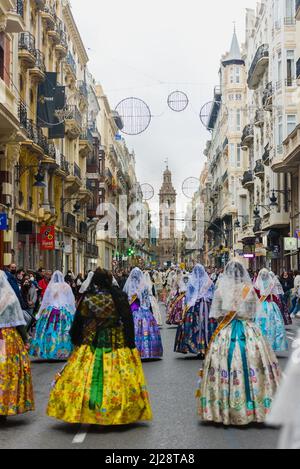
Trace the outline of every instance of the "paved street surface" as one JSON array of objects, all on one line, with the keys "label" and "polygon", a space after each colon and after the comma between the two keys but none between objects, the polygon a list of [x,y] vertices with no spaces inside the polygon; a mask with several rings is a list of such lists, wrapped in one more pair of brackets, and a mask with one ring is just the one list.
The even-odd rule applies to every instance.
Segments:
[{"label": "paved street surface", "polygon": [[[195,394],[197,375],[200,363],[195,359],[174,354],[173,348],[176,329],[165,326],[162,331],[165,353],[164,360],[158,362],[146,363],[144,367],[148,382],[154,415],[154,422],[147,424],[140,424],[122,428],[110,428],[84,427],[68,425],[48,418],[45,414],[50,385],[57,371],[61,368],[63,364],[33,364],[36,405],[36,412],[28,415],[10,419],[5,427],[0,429],[0,448],[32,448],[51,449],[57,448],[70,449],[144,449],[246,449],[271,449],[276,448],[279,431],[258,426],[243,429],[201,424],[197,416]],[[297,324],[289,328],[289,342],[291,343],[296,334]],[[279,359],[283,368],[287,362],[287,357]]]}]

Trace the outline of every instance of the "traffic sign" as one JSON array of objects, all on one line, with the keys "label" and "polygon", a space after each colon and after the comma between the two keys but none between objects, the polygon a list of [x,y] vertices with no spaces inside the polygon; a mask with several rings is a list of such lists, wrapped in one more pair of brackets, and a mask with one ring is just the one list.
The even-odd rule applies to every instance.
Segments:
[{"label": "traffic sign", "polygon": [[1,213],[0,216],[0,231],[6,231],[8,228],[8,217],[6,213]]}]

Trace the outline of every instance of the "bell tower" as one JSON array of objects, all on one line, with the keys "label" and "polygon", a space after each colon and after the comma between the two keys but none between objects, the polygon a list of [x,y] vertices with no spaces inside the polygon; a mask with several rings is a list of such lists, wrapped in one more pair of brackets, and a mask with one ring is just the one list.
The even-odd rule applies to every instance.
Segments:
[{"label": "bell tower", "polygon": [[172,183],[172,174],[167,165],[163,175],[163,182],[159,194],[159,207],[160,223],[159,242],[158,246],[159,250],[159,259],[161,267],[164,267],[166,263],[177,263],[177,250],[176,227],[176,199],[177,195]]}]

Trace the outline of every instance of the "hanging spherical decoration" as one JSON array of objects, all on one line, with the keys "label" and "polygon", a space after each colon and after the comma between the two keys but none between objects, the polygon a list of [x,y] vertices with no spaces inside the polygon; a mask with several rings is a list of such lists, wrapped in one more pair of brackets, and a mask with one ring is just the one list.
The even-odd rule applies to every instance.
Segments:
[{"label": "hanging spherical decoration", "polygon": [[142,195],[143,193],[143,199],[144,201],[148,201],[152,199],[153,198],[155,194],[153,186],[147,183],[141,185]]},{"label": "hanging spherical decoration", "polygon": [[182,112],[188,108],[189,102],[188,96],[184,92],[180,91],[173,91],[168,97],[168,98],[167,102],[170,109],[175,112]]},{"label": "hanging spherical decoration", "polygon": [[142,100],[138,98],[131,97],[123,100],[116,106],[116,110],[119,116],[123,123],[123,128],[122,126],[121,132],[128,135],[138,135],[146,131],[150,124],[152,118],[150,109],[148,105]]},{"label": "hanging spherical decoration", "polygon": [[190,177],[185,180],[182,185],[182,192],[185,197],[189,199],[193,199],[195,194],[199,191],[200,187],[200,180],[194,177]]}]

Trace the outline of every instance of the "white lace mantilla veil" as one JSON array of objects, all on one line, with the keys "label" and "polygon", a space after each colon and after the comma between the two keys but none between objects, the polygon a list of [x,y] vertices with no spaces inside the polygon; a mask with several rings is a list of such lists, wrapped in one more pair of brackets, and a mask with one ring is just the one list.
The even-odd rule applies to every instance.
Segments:
[{"label": "white lace mantilla veil", "polygon": [[154,285],[149,272],[147,270],[144,274],[144,276],[145,282],[148,288],[150,296],[152,296],[153,292],[152,294],[153,285]]},{"label": "white lace mantilla veil", "polygon": [[271,411],[266,422],[268,425],[279,426],[283,426],[279,445],[280,449],[300,449],[300,401],[299,397],[300,383],[300,329],[298,332],[298,337],[293,344],[293,352],[287,367],[284,378],[273,403]]},{"label": "white lace mantilla veil", "polygon": [[25,326],[26,324],[22,310],[18,299],[15,293],[9,283],[7,279],[6,275],[4,271],[0,271],[0,328],[11,328],[21,326]]},{"label": "white lace mantilla veil", "polygon": [[131,272],[126,282],[123,290],[127,295],[129,300],[131,300],[136,294],[137,296],[142,303],[143,299],[143,293],[146,288],[147,290],[147,286],[144,274],[143,273],[140,268],[134,268]]},{"label": "white lace mantilla veil", "polygon": [[245,267],[238,260],[232,260],[225,268],[224,273],[218,283],[210,312],[210,318],[221,319],[231,312],[237,312],[237,317],[241,319],[254,319],[258,308],[258,299],[250,277]]},{"label": "white lace mantilla veil", "polygon": [[186,296],[186,304],[189,309],[195,306],[198,301],[203,297],[205,297],[210,300],[212,299],[213,295],[213,283],[205,269],[201,264],[197,264],[194,268],[189,280],[187,287]]},{"label": "white lace mantilla veil", "polygon": [[279,279],[278,278],[275,273],[271,271],[270,274],[274,281],[273,294],[279,297],[282,295],[284,295],[284,291]]},{"label": "white lace mantilla veil", "polygon": [[259,291],[261,296],[269,297],[271,294],[276,295],[276,282],[275,275],[271,273],[268,269],[265,268],[260,271],[256,281],[255,284],[255,288]]},{"label": "white lace mantilla veil", "polygon": [[180,293],[186,293],[187,290],[190,277],[189,274],[183,274],[181,280],[179,284],[179,287]]},{"label": "white lace mantilla veil", "polygon": [[45,293],[43,299],[37,318],[39,318],[43,310],[44,310],[51,306],[51,307],[59,309],[65,307],[72,313],[75,313],[76,308],[75,303],[75,298],[73,292],[71,288],[64,280],[64,276],[60,271],[56,271],[52,276]]},{"label": "white lace mantilla veil", "polygon": [[92,280],[94,276],[94,272],[92,271],[90,271],[86,279],[82,284],[80,289],[79,292],[81,294],[85,293],[89,288],[91,284]]}]

